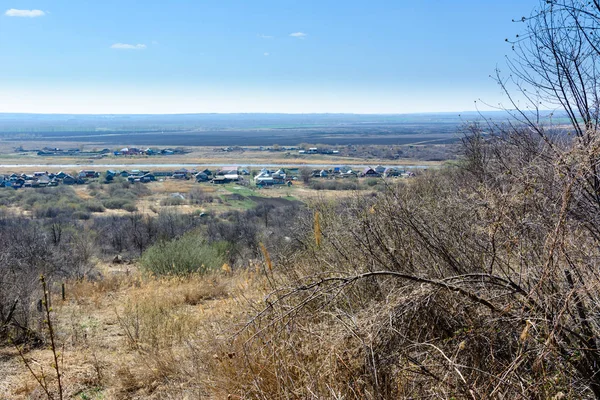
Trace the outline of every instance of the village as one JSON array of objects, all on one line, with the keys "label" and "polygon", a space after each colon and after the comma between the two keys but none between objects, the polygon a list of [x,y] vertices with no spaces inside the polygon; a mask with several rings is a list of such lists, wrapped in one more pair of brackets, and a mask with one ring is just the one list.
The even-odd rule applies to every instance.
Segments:
[{"label": "village", "polygon": [[61,185],[82,185],[94,182],[110,183],[116,179],[125,179],[132,183],[147,183],[169,179],[178,180],[194,180],[199,183],[224,184],[235,182],[249,185],[251,182],[259,188],[281,185],[292,186],[293,182],[301,179],[305,181],[312,178],[327,179],[370,178],[408,178],[414,176],[414,172],[397,167],[384,167],[379,165],[373,168],[367,167],[358,171],[347,166],[343,166],[319,169],[303,168],[281,168],[273,169],[263,168],[259,170],[234,166],[224,167],[214,170],[206,168],[167,170],[108,170],[104,171],[90,170],[81,170],[77,173],[60,171],[56,173],[45,171],[25,173],[0,174],[0,188],[10,188],[14,189],[50,187]]},{"label": "village", "polygon": [[40,149],[26,149],[20,146],[15,149],[15,153],[33,153],[38,156],[51,157],[65,156],[78,157],[103,158],[110,155],[115,156],[167,156],[179,154],[186,154],[190,151],[179,147],[175,148],[149,148],[125,147],[114,150],[106,148],[98,150],[85,150],[81,148],[70,148],[48,147],[44,147]]},{"label": "village", "polygon": [[[27,149],[21,146],[14,149],[14,153],[28,153],[44,157],[86,157],[98,159],[111,156],[116,157],[157,156],[165,156],[189,154],[192,150],[181,147],[170,147],[166,148],[148,147],[141,148],[133,146],[125,147],[121,147],[114,149],[105,148],[101,149],[87,149],[74,147],[70,148],[50,147]],[[317,154],[326,155],[338,155],[340,151],[329,148],[286,146],[273,145],[275,146],[267,146],[247,147],[237,146],[217,147],[212,150],[215,152],[243,152],[251,150],[265,152],[295,152],[299,155],[313,155]]]}]

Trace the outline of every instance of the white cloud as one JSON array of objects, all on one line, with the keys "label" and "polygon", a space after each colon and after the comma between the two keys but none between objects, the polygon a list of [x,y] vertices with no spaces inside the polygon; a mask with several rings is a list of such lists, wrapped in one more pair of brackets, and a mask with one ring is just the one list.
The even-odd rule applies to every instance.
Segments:
[{"label": "white cloud", "polygon": [[31,10],[10,9],[5,12],[6,17],[7,16],[12,17],[27,17],[31,18],[44,16],[46,14],[44,11],[35,9]]},{"label": "white cloud", "polygon": [[130,44],[120,43],[116,43],[112,45],[111,46],[112,49],[127,50],[142,50],[147,48],[148,47],[144,44],[134,44],[136,45]]},{"label": "white cloud", "polygon": [[302,32],[293,32],[295,33],[291,33],[289,36],[297,38],[302,39],[306,38],[308,35],[306,33]]},{"label": "white cloud", "polygon": [[270,56],[270,53],[268,52],[266,52],[262,55],[266,56]]}]

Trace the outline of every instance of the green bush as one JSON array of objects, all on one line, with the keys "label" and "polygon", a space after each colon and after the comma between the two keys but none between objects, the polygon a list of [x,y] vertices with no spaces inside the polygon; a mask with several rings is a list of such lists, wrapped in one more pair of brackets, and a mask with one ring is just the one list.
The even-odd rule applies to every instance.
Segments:
[{"label": "green bush", "polygon": [[126,202],[121,208],[126,211],[130,212],[134,212],[138,210],[136,205],[135,204],[135,203],[130,202]]},{"label": "green bush", "polygon": [[90,200],[85,203],[85,207],[87,211],[92,212],[104,212],[105,208],[102,203],[96,200]]},{"label": "green bush", "polygon": [[196,234],[187,234],[180,238],[172,241],[158,243],[152,246],[145,251],[141,259],[141,264],[143,269],[156,275],[183,275],[191,273],[203,273],[220,268],[224,264],[226,250],[228,246],[222,243],[218,243],[209,244]]},{"label": "green bush", "polygon": [[22,193],[25,191],[18,191],[11,188],[1,188],[0,193],[0,205],[9,206],[18,203],[22,197]]},{"label": "green bush", "polygon": [[130,200],[125,198],[116,197],[112,198],[102,199],[102,205],[107,208],[110,209],[124,209],[125,204],[130,204]]}]

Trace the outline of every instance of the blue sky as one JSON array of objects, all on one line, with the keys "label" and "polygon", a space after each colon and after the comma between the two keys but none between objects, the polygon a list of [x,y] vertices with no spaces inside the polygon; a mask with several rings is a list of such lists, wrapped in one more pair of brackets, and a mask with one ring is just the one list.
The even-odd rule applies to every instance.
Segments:
[{"label": "blue sky", "polygon": [[314,112],[396,113],[474,110],[477,98],[493,104],[504,101],[499,88],[489,77],[497,66],[503,69],[505,55],[510,53],[510,46],[503,41],[521,31],[522,26],[510,21],[529,14],[538,0],[370,0],[169,0],[132,1],[128,0],[79,1],[69,0],[0,0],[0,112],[91,113]]}]

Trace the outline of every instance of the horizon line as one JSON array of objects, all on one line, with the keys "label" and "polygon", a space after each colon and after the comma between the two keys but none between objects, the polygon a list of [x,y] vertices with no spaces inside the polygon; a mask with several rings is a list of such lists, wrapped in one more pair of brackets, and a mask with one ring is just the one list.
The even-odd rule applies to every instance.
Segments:
[{"label": "horizon line", "polygon": [[54,113],[44,112],[0,112],[0,115],[54,115],[58,116],[63,115],[98,116],[176,116],[199,115],[290,115],[339,115],[380,116],[416,115],[425,114],[455,114],[457,115],[469,113],[475,114],[503,112],[511,112],[516,110],[465,110],[463,111],[432,111],[410,112],[386,113],[367,113],[345,112],[213,112],[183,113],[92,113],[70,112],[58,112]]}]

